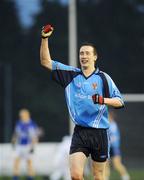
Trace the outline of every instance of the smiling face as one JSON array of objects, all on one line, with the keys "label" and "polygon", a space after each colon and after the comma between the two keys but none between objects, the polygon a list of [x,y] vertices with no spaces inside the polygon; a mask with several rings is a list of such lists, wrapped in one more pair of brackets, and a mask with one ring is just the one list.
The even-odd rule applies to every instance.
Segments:
[{"label": "smiling face", "polygon": [[81,46],[79,54],[80,64],[82,69],[85,68],[83,69],[87,68],[91,67],[91,68],[95,67],[95,63],[97,59],[97,56],[93,46],[89,45],[85,45]]}]

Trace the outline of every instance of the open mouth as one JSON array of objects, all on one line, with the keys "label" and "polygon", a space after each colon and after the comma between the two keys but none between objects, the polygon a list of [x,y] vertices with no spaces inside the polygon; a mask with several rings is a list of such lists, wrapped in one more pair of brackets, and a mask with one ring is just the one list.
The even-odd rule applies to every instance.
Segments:
[{"label": "open mouth", "polygon": [[83,60],[82,58],[81,63],[84,64],[88,63],[88,60],[84,59]]}]

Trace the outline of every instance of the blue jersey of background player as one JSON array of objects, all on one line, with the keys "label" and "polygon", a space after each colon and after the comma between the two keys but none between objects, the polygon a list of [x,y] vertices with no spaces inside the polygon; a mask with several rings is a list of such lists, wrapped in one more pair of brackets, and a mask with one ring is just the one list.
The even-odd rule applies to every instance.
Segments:
[{"label": "blue jersey of background player", "polygon": [[120,133],[119,128],[115,120],[114,121],[114,117],[113,112],[109,112],[109,117],[110,125],[109,129],[110,141],[110,155],[111,157],[115,156],[119,156],[121,155],[120,148]]},{"label": "blue jersey of background player", "polygon": [[14,133],[16,137],[16,144],[23,145],[32,145],[33,143],[33,139],[36,138],[37,138],[37,126],[35,122],[34,122],[31,118],[26,120],[22,119],[19,119],[16,125],[15,129],[15,133]]}]

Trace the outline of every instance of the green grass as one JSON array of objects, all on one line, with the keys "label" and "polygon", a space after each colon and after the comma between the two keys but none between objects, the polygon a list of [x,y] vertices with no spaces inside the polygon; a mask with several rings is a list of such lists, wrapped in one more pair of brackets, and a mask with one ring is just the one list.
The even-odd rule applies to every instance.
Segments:
[{"label": "green grass", "polygon": [[[12,180],[12,177],[0,177],[0,180]],[[45,180],[41,177],[35,177],[35,179],[33,180]],[[20,180],[28,180],[24,177],[21,177]]]},{"label": "green grass", "polygon": [[[131,180],[144,180],[144,170],[129,170],[130,176],[131,176]],[[113,172],[111,179],[112,180],[120,180],[120,179],[117,173],[115,172]]]},{"label": "green grass", "polygon": [[[135,170],[137,169],[133,169],[129,170],[129,171],[131,178],[131,180],[144,180],[144,170],[140,169],[142,170],[139,169]],[[111,176],[110,180],[121,180],[117,172],[113,171],[111,172]],[[0,180],[12,180],[12,178],[10,177],[0,177]],[[35,180],[44,180],[44,178],[40,177],[36,177]],[[87,178],[84,179],[86,180],[93,180],[93,178],[91,177]],[[20,180],[25,180],[27,179],[23,177],[22,176]]]},{"label": "green grass", "polygon": [[[130,174],[131,180],[144,180],[144,169],[130,169],[132,170],[128,170],[129,174]],[[111,173],[110,180],[121,180],[121,179],[119,175],[116,171],[111,171]],[[91,176],[90,178],[86,178],[85,180],[93,180],[93,179]]]}]

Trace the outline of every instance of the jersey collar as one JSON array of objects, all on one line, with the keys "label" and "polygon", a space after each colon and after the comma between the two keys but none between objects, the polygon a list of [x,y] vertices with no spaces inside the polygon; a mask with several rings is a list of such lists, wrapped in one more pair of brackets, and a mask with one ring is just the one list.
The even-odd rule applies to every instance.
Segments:
[{"label": "jersey collar", "polygon": [[81,70],[81,72],[83,76],[87,79],[93,75],[94,74],[98,74],[100,70],[99,69],[97,66],[96,68],[87,78]]}]

